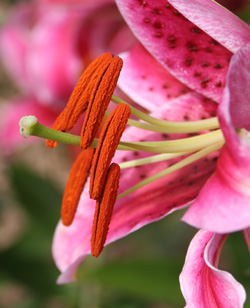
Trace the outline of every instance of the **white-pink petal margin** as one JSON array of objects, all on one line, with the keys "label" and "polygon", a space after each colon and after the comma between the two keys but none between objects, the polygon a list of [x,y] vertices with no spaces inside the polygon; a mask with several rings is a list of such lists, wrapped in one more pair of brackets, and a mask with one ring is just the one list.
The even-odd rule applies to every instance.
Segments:
[{"label": "white-pink petal margin", "polygon": [[180,275],[180,280],[181,290],[186,301],[186,305],[185,308],[238,308],[243,307],[246,297],[246,293],[242,285],[234,279],[234,277],[228,272],[220,270],[217,268],[220,252],[227,236],[222,234],[214,234],[211,232],[201,230],[194,237],[190,244],[183,269]]}]

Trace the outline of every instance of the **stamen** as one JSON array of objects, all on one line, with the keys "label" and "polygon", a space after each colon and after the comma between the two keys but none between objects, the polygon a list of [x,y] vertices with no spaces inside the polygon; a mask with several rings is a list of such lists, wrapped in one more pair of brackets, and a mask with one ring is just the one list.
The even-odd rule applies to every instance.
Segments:
[{"label": "stamen", "polygon": [[119,165],[113,163],[109,168],[107,176],[106,184],[104,189],[102,199],[97,200],[92,230],[91,245],[91,251],[93,256],[97,258],[103,249],[107,236],[113,210],[114,205],[116,200],[118,187],[119,186],[120,170]]},{"label": "stamen", "polygon": [[119,164],[120,168],[123,169],[135,167],[148,164],[164,161],[179,157],[188,154],[193,153],[191,152],[182,152],[180,153],[169,153],[156,155],[144,158],[128,161],[127,161],[120,163]]},{"label": "stamen", "polygon": [[89,174],[94,153],[94,148],[89,148],[82,151],[78,156],[73,165],[69,174],[68,180],[65,189],[62,202],[61,215],[62,221],[64,225],[69,226],[73,221],[79,200]]},{"label": "stamen", "polygon": [[99,199],[103,189],[103,184],[111,161],[114,155],[118,145],[123,132],[125,129],[127,121],[130,115],[130,107],[125,104],[120,104],[114,109],[104,127],[99,140],[93,160],[92,166],[92,170],[90,180],[90,197],[93,199]]},{"label": "stamen", "polygon": [[123,63],[122,59],[118,57],[114,57],[111,62],[107,69],[101,77],[97,84],[95,89],[92,93],[86,115],[84,121],[81,134],[81,147],[85,149],[91,144],[94,139],[98,128],[105,114],[107,108],[110,101],[118,80],[119,75],[122,68]]},{"label": "stamen", "polygon": [[162,178],[164,176],[180,169],[210,154],[211,153],[221,149],[224,143],[224,141],[222,141],[203,149],[184,159],[164,170],[140,182],[118,196],[117,199],[119,199],[137,190],[138,189],[147,185],[158,179]]},{"label": "stamen", "polygon": [[202,148],[207,147],[212,144],[223,141],[224,139],[223,134],[221,130],[217,130],[209,133],[187,138],[183,138],[175,140],[164,141],[148,142],[120,142],[120,145],[128,146],[138,150],[155,153],[166,153],[187,152],[191,152],[196,151]]},{"label": "stamen", "polygon": [[[99,71],[101,69],[105,69],[110,62],[112,58],[112,53],[105,53],[100,56],[90,64],[81,76],[74,89],[65,108],[59,115],[52,126],[52,128],[61,131],[68,131],[73,128],[76,122],[80,116],[86,109],[91,94],[93,89],[93,85],[95,81],[96,75],[96,71]],[[47,140],[46,143],[47,147],[51,148],[56,146],[58,142]]]},{"label": "stamen", "polygon": [[[165,128],[164,132],[169,133],[187,133],[200,132],[202,131],[216,129],[220,127],[217,117],[196,121],[182,122],[175,122],[157,119],[147,114],[142,112],[131,106],[127,103],[118,97],[114,95],[112,97],[112,102],[116,104],[125,103],[129,105],[131,109],[131,113],[138,118],[142,120],[155,126],[163,127]],[[137,126],[136,123],[133,123],[134,126]]]}]

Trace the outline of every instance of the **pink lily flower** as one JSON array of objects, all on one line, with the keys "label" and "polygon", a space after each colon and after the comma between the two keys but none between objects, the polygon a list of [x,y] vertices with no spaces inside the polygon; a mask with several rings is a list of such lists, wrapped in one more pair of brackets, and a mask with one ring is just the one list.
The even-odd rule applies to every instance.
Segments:
[{"label": "pink lily flower", "polygon": [[190,244],[183,269],[180,275],[180,283],[182,292],[186,302],[185,308],[191,308],[196,307],[203,308],[207,307],[211,308],[215,308],[219,307],[224,308],[239,308],[243,307],[246,297],[246,293],[242,285],[235,280],[232,275],[227,272],[219,270],[218,267],[220,253],[227,236],[226,234],[214,234],[208,231],[201,230],[194,237]]},{"label": "pink lily flower", "polygon": [[250,227],[250,200],[249,196],[250,174],[250,149],[249,136],[250,122],[249,118],[250,110],[250,106],[248,98],[250,94],[249,88],[250,76],[250,63],[249,59],[250,45],[247,45],[235,54],[231,62],[227,77],[227,81],[222,100],[219,106],[218,115],[221,126],[226,142],[220,154],[215,172],[201,191],[198,197],[183,217],[184,221],[198,228],[220,233],[231,232],[244,229]]},{"label": "pink lily flower", "polygon": [[[207,0],[185,1],[123,1],[117,0],[118,5],[124,17],[137,37],[150,53],[146,52],[140,45],[127,54],[122,55],[125,60],[125,65],[119,83],[120,88],[124,90],[132,99],[143,107],[153,111],[152,115],[160,119],[167,119],[172,121],[195,120],[209,117],[216,114],[216,103],[220,101],[225,83],[230,59],[235,52],[250,40],[250,27],[228,11],[215,3]],[[178,209],[188,206],[197,196],[201,188],[215,169],[217,154],[210,154],[206,160],[201,160],[151,184],[117,201],[113,214],[106,244],[124,236],[151,222],[160,219]],[[58,280],[59,283],[66,283],[76,279],[76,269],[90,251],[90,239],[94,208],[93,201],[88,199],[88,184],[82,194],[74,221],[70,227],[66,227],[59,223],[55,233],[53,244],[53,256],[58,267],[62,273]],[[121,173],[120,193],[135,183],[178,161],[179,157],[169,161],[155,164],[153,169],[148,165],[137,168],[132,168]],[[141,131],[135,128],[128,128],[123,135],[124,139],[133,141],[175,139],[177,136]],[[136,152],[118,152],[114,159],[118,164],[134,158],[146,157],[146,153]]]}]

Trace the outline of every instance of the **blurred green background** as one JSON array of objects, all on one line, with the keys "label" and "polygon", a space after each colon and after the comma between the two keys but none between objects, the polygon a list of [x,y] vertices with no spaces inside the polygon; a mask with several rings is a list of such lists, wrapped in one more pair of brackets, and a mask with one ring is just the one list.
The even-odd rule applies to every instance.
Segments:
[{"label": "blurred green background", "polygon": [[[162,220],[149,225],[134,233],[106,247],[98,259],[87,257],[80,268],[78,282],[67,285],[57,285],[56,280],[59,274],[51,255],[51,244],[54,230],[59,218],[62,194],[69,170],[72,158],[69,149],[61,145],[52,151],[45,148],[43,143],[38,142],[24,146],[8,157],[4,156],[0,153],[0,308],[95,308],[99,307],[116,308],[177,308],[184,307],[185,303],[180,291],[178,278],[185,260],[185,256],[189,243],[196,231],[179,220],[184,211],[176,212]],[[250,268],[249,255],[241,232],[230,235],[223,249],[219,268],[230,271],[238,281],[242,283],[249,294],[250,290]],[[0,103],[17,92],[5,73],[1,69],[0,78]],[[0,1],[1,18],[6,11],[15,1]],[[245,10],[240,12],[242,18],[249,21],[249,11]],[[250,308],[250,298],[244,306]]]}]

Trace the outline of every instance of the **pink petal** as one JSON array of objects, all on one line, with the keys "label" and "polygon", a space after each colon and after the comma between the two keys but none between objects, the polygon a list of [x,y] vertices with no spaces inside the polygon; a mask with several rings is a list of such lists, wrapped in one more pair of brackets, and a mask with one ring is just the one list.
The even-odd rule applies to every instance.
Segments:
[{"label": "pink petal", "polygon": [[126,93],[130,97],[141,106],[149,110],[154,110],[154,108],[163,105],[169,100],[190,91],[186,86],[182,84],[167,71],[147,52],[141,44],[137,44],[131,51],[120,55],[124,61],[124,65],[119,78],[118,85],[122,91]]},{"label": "pink petal", "polygon": [[40,16],[35,26],[32,30],[31,37],[31,44],[29,50],[29,55],[27,59],[27,70],[30,77],[30,86],[39,100],[45,103],[55,104],[55,102],[65,99],[69,96],[75,84],[83,66],[83,62],[77,53],[76,48],[78,29],[77,25],[80,21],[81,15],[75,10],[69,10],[47,9]]},{"label": "pink petal", "polygon": [[168,0],[172,5],[189,20],[195,24],[201,29],[229,50],[234,53],[250,41],[250,26],[244,22],[239,18],[214,1],[208,0]]},{"label": "pink petal", "polygon": [[183,217],[184,221],[196,227],[219,233],[231,232],[244,229],[250,227],[250,150],[249,141],[242,140],[236,132],[236,128],[244,128],[249,131],[250,127],[250,123],[249,119],[250,109],[248,98],[250,94],[249,84],[250,80],[250,63],[249,59],[250,45],[247,45],[233,56],[228,74],[226,87],[224,93],[219,109],[219,118],[222,130],[225,137],[226,143],[221,152],[215,173],[203,188],[198,197]]},{"label": "pink petal", "polygon": [[246,297],[245,291],[241,284],[238,283],[230,273],[223,271],[217,269],[219,255],[227,235],[221,235],[215,234],[205,231],[199,231],[190,243],[185,262],[180,278],[181,289],[186,302],[186,308],[192,308],[196,307],[203,308],[238,308],[243,307]]},{"label": "pink petal", "polygon": [[0,110],[1,117],[0,126],[0,148],[5,154],[9,154],[15,150],[18,146],[23,145],[31,141],[40,140],[34,137],[31,137],[24,141],[24,138],[20,135],[19,121],[23,116],[30,115],[34,115],[38,118],[39,122],[50,127],[53,122],[57,116],[49,109],[39,104],[36,100],[29,98],[23,98],[21,99],[17,99],[13,101],[9,101],[8,104],[2,106]]},{"label": "pink petal", "polygon": [[29,28],[28,20],[31,13],[32,9],[27,6],[23,5],[18,5],[17,9],[13,10],[8,18],[8,22],[1,27],[0,38],[0,52],[1,60],[2,64],[10,76],[21,89],[26,92],[30,92],[26,67],[27,50],[28,50],[29,31],[28,26]]},{"label": "pink petal", "polygon": [[[123,198],[119,199],[115,205],[107,241],[109,243],[130,233],[149,223],[162,218],[168,214],[187,205],[192,200],[196,197],[199,191],[207,179],[214,170],[216,153],[205,159],[197,162],[146,186]],[[56,263],[61,272],[66,272],[71,265],[74,268],[73,273],[78,265],[77,260],[90,252],[90,240],[92,224],[94,212],[94,201],[89,199],[88,188],[88,184],[82,195],[74,222],[70,227],[64,227],[60,222],[56,231],[53,244],[53,255]],[[206,118],[216,111],[216,103],[212,102],[204,102],[202,97],[193,93],[189,93],[169,102],[156,110],[153,115],[159,118],[165,118],[173,120],[181,120],[185,119],[196,120],[204,117]],[[135,168],[123,169],[121,173],[119,192],[120,193],[131,187],[146,177],[151,176],[181,159],[177,158],[169,161],[161,162],[150,165],[142,166]],[[148,132],[131,127],[124,132],[123,140],[152,140],[156,141],[177,138],[185,135],[170,135]],[[114,161],[119,163],[127,160],[131,160],[148,156],[147,154],[137,152],[117,151]],[[74,275],[70,278],[74,279]]]},{"label": "pink petal", "polygon": [[[184,17],[165,0],[137,1],[130,0],[126,1],[122,0],[116,0],[121,12],[134,33],[141,42],[156,59],[172,74],[182,82],[191,88],[217,101],[220,99],[225,82],[225,78],[228,67],[228,62],[233,54],[223,46],[219,44],[210,36]],[[201,16],[206,20],[206,15]],[[235,36],[235,41],[239,38]]]}]

